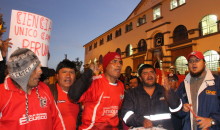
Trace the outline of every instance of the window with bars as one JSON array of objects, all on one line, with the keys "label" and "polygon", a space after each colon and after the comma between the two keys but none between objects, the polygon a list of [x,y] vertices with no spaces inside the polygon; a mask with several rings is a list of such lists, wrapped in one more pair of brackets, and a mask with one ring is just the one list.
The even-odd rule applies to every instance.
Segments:
[{"label": "window with bars", "polygon": [[126,51],[126,57],[131,56],[133,54],[132,45],[130,43],[128,46],[127,44]]},{"label": "window with bars", "polygon": [[220,61],[220,57],[218,53],[219,52],[217,52],[213,50],[208,50],[210,51],[206,51],[204,54],[205,59],[206,63],[206,66],[212,71],[217,71],[219,67]]},{"label": "window with bars", "polygon": [[146,24],[146,15],[142,15],[144,16],[139,18],[138,17],[137,26],[140,26],[144,24],[145,22]]},{"label": "window with bars", "polygon": [[177,8],[177,7],[186,3],[186,0],[171,0],[170,3],[170,9],[172,9]]},{"label": "window with bars", "polygon": [[126,32],[128,32],[132,30],[133,29],[132,22],[129,23],[131,24],[127,24],[126,27]]},{"label": "window with bars", "polygon": [[155,20],[161,17],[161,6],[160,5],[156,7],[153,9],[153,20]]},{"label": "window with bars", "polygon": [[100,39],[100,45],[103,45],[104,43],[104,39],[102,39],[104,38]]},{"label": "window with bars", "polygon": [[208,15],[204,17],[200,22],[200,26],[201,34],[202,36],[214,33],[218,31],[217,20],[217,16],[215,15]]},{"label": "window with bars", "polygon": [[107,37],[107,41],[113,40],[112,39],[112,34],[109,34]]},{"label": "window with bars", "polygon": [[117,30],[116,29],[115,36],[116,37],[121,36],[121,28]]},{"label": "window with bars", "polygon": [[92,49],[92,45],[89,46],[89,51],[93,50]]},{"label": "window with bars", "polygon": [[97,42],[94,43],[94,48],[97,48]]},{"label": "window with bars", "polygon": [[183,56],[181,56],[177,58],[175,62],[175,66],[177,71],[181,74],[185,74],[186,71],[188,71],[188,68],[186,64],[188,63],[186,58]]}]

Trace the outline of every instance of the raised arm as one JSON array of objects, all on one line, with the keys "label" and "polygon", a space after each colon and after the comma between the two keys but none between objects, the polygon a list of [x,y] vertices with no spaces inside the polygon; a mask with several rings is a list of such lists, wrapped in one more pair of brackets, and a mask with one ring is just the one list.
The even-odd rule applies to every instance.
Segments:
[{"label": "raised arm", "polygon": [[71,84],[69,91],[68,90],[68,95],[71,100],[75,102],[79,102],[78,101],[82,95],[89,87],[92,81],[93,71],[90,69],[89,69],[83,73],[81,77],[74,82],[72,86]]}]

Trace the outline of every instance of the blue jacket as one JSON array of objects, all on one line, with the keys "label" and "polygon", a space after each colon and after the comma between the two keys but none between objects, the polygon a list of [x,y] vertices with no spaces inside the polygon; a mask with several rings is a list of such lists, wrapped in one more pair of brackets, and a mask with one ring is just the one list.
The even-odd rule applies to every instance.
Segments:
[{"label": "blue jacket", "polygon": [[[211,118],[215,120],[217,124],[211,127],[209,130],[220,130],[220,77],[212,75],[211,71],[207,69],[206,68],[207,72],[205,78],[200,87],[198,91],[197,104],[197,116],[206,117],[207,117]],[[188,74],[185,79],[180,85],[177,91],[177,93],[182,100],[183,104],[187,103],[191,104],[192,103],[190,91],[190,78],[191,78],[190,74]],[[183,130],[190,130],[192,126],[193,116],[191,112],[187,112],[180,111],[179,114],[183,119]],[[198,128],[197,128],[198,130],[200,129]]]}]

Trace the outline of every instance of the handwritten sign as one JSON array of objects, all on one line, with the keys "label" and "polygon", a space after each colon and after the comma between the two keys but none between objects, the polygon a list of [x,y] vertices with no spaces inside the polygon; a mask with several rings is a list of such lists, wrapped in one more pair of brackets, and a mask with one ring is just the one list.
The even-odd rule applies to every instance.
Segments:
[{"label": "handwritten sign", "polygon": [[16,10],[12,10],[11,21],[10,29],[9,38],[12,38],[11,43],[12,41],[13,45],[11,49],[9,50],[8,57],[10,57],[10,54],[19,47],[20,48],[27,48],[31,50],[37,55],[41,62],[42,66],[43,66],[47,67],[48,55],[49,49],[50,35],[52,27],[52,22],[49,18],[36,14],[33,13]]}]

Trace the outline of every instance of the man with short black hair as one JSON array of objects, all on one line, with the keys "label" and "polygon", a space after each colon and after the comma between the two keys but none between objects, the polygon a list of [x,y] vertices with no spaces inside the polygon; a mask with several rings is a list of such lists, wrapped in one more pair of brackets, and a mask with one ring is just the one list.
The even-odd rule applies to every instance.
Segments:
[{"label": "man with short black hair", "polygon": [[58,107],[60,111],[63,118],[66,129],[67,130],[75,130],[77,127],[77,122],[79,111],[80,109],[79,104],[74,103],[70,101],[67,94],[70,87],[74,82],[76,78],[76,71],[77,71],[75,63],[67,59],[65,59],[62,61],[57,65],[56,72],[55,77],[56,75],[57,83],[54,85],[50,85],[50,88],[52,92]]},{"label": "man with short black hair", "polygon": [[180,110],[182,106],[180,99],[178,97],[170,87],[168,83],[167,79],[165,79],[164,86],[162,86],[156,83],[156,73],[155,69],[152,65],[146,64],[144,64],[139,68],[138,73],[140,77],[141,81],[141,84],[137,87],[125,93],[125,97],[124,102],[122,108],[122,116],[123,120],[128,126],[149,128],[156,127],[164,128],[169,130],[173,130],[174,129],[171,121],[171,112],[176,112]]},{"label": "man with short black hair", "polygon": [[185,79],[180,85],[177,91],[177,93],[182,100],[184,105],[183,104],[183,111],[179,113],[184,119],[183,130],[197,130],[201,129],[218,130],[220,129],[220,77],[212,74],[212,73],[206,66],[206,64],[205,59],[202,53],[198,51],[194,51],[189,54],[187,58],[188,62],[189,74],[186,75]]}]

